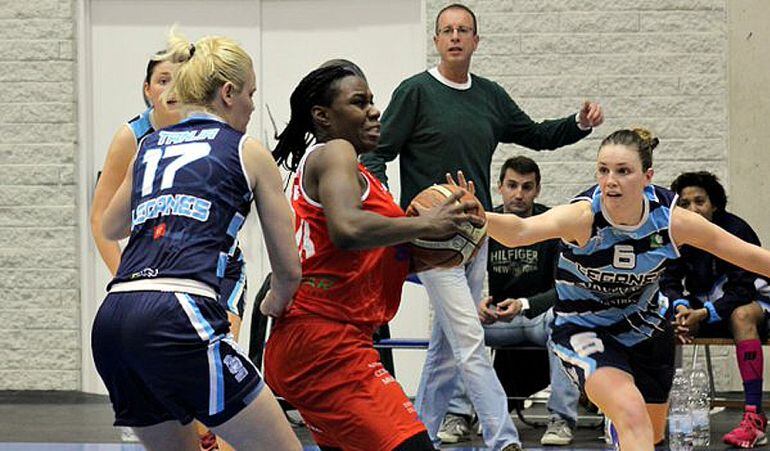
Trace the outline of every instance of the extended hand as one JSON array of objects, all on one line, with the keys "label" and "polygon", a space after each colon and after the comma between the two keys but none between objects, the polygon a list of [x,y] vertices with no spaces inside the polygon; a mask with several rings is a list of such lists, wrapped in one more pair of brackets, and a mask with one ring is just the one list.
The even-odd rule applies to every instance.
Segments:
[{"label": "extended hand", "polygon": [[448,184],[461,187],[475,196],[475,185],[473,181],[467,181],[462,171],[457,170],[457,180],[456,182],[450,173],[446,173],[446,179]]},{"label": "extended hand", "polygon": [[598,103],[586,101],[585,100],[579,113],[579,123],[581,127],[585,129],[590,128],[597,127],[603,123],[604,118],[602,108]]}]

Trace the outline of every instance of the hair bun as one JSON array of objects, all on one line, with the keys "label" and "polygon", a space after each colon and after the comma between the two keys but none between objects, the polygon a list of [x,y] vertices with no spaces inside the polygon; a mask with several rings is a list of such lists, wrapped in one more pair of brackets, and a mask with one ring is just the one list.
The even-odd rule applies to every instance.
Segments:
[{"label": "hair bun", "polygon": [[655,149],[659,143],[659,139],[653,136],[652,132],[644,128],[634,128],[632,131],[648,146],[650,150]]}]

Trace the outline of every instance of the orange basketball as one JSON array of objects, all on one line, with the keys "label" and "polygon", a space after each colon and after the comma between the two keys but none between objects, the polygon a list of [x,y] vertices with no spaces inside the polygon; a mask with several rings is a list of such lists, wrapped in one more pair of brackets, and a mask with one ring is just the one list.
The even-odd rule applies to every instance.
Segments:
[{"label": "orange basketball", "polygon": [[[486,221],[483,227],[477,227],[467,221],[462,227],[460,231],[439,239],[415,239],[410,243],[413,269],[416,273],[433,268],[445,268],[457,266],[467,263],[475,256],[486,235]],[[407,216],[419,216],[416,206],[431,208],[441,204],[454,193],[463,189],[454,185],[444,184],[430,186],[418,194],[412,201],[406,211]],[[485,219],[484,208],[476,197],[466,191],[460,201],[474,200],[476,204],[475,210],[469,212]]]}]

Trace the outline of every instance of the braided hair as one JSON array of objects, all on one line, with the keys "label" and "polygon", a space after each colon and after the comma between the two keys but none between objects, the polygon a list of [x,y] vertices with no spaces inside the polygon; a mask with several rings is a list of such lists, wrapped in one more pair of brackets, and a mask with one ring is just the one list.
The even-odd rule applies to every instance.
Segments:
[{"label": "braided hair", "polygon": [[290,99],[291,113],[290,120],[286,127],[278,137],[278,142],[272,153],[278,164],[291,171],[295,172],[308,146],[317,140],[317,130],[310,111],[315,106],[322,106],[329,107],[338,93],[338,81],[349,76],[359,77],[360,71],[356,71],[352,65],[330,65],[320,67],[312,71],[302,79],[291,95]]}]

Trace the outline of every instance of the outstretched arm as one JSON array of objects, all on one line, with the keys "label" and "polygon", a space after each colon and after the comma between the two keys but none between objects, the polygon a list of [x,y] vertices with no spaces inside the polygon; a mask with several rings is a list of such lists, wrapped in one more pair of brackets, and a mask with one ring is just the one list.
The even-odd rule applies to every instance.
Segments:
[{"label": "outstretched arm", "polygon": [[580,245],[584,244],[589,237],[593,218],[589,202],[576,202],[574,203],[555,207],[542,214],[526,218],[520,218],[515,215],[509,214],[487,213],[488,226],[487,231],[489,236],[507,247],[520,247],[551,239],[560,239]]},{"label": "outstretched arm", "polygon": [[758,246],[749,243],[728,232],[697,214],[681,208],[675,208],[672,213],[671,224],[672,237],[677,245],[687,244],[704,250],[724,260],[741,267],[748,271],[770,277],[770,252]]}]

